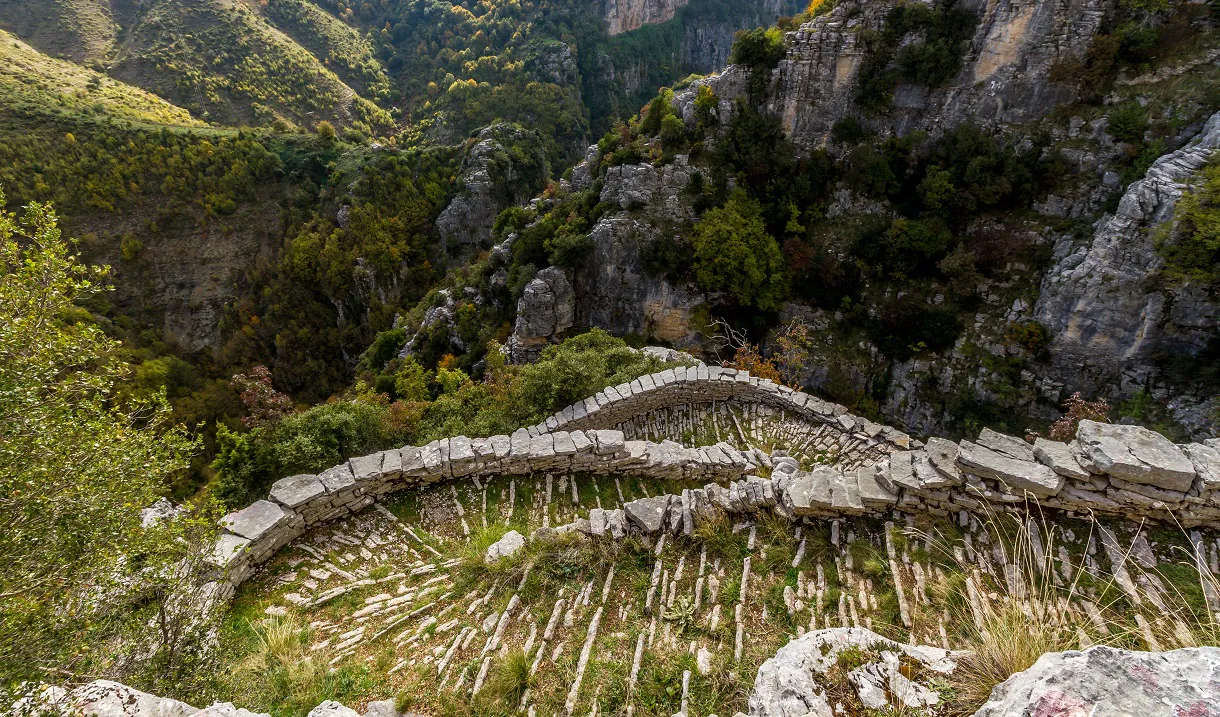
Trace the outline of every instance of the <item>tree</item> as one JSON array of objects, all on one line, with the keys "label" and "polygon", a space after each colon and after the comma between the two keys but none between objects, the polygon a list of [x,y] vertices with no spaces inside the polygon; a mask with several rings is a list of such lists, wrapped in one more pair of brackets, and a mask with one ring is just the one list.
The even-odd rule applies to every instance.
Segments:
[{"label": "tree", "polygon": [[742,306],[753,306],[765,310],[777,310],[787,295],[787,283],[783,268],[783,255],[775,239],[766,231],[758,203],[736,193],[724,206],[708,211],[695,227],[693,234],[696,280],[702,289],[709,292],[724,292]]},{"label": "tree", "polygon": [[29,204],[22,220],[0,209],[0,524],[0,672],[0,685],[44,678],[60,683],[76,674],[115,674],[114,646],[103,644],[115,634],[148,625],[149,614],[132,606],[148,608],[148,596],[183,556],[180,520],[142,527],[140,511],[158,499],[171,475],[186,468],[195,446],[181,427],[168,426],[170,410],[162,391],[149,397],[120,396],[116,389],[131,373],[118,358],[119,343],[107,337],[78,303],[106,288],[107,268],[81,265],[60,233],[54,211],[47,205]]}]

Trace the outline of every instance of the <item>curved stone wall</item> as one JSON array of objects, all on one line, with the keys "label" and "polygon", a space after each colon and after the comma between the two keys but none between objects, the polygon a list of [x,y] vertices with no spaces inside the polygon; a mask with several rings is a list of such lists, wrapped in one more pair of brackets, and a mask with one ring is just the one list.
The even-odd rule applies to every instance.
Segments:
[{"label": "curved stone wall", "polygon": [[[228,591],[245,580],[256,566],[310,527],[361,510],[391,492],[446,480],[537,473],[587,472],[708,481],[707,486],[664,499],[660,519],[672,528],[690,530],[697,516],[715,508],[733,514],[769,507],[790,518],[877,515],[895,510],[946,515],[953,511],[1026,510],[1032,503],[1066,512],[1170,520],[1188,527],[1220,523],[1220,440],[1179,446],[1145,428],[1083,421],[1072,444],[1039,439],[1033,444],[985,429],[976,441],[953,442],[933,437],[924,445],[893,429],[851,415],[843,408],[734,370],[698,365],[654,374],[602,392],[564,410],[540,424],[511,434],[473,439],[462,436],[357,457],[316,475],[296,475],[275,482],[268,498],[225,517],[211,560]],[[776,460],[756,449],[741,450],[727,443],[691,448],[675,443],[625,440],[622,430],[596,427],[617,424],[639,413],[673,405],[708,401],[760,402],[830,424],[889,454],[875,463],[847,469],[832,464],[801,471],[796,461],[777,453]],[[622,509],[598,512],[577,528],[596,535],[648,529]]]}]

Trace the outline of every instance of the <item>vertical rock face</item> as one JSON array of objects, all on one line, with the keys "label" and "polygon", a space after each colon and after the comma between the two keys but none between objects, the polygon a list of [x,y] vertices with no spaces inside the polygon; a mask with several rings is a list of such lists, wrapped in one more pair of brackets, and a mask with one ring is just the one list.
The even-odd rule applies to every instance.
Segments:
[{"label": "vertical rock face", "polygon": [[689,0],[605,0],[603,7],[603,18],[607,25],[607,31],[612,36],[637,29],[645,25],[663,22],[672,18],[678,9],[689,4]]},{"label": "vertical rock face", "polygon": [[572,286],[564,272],[556,267],[549,267],[539,272],[526,287],[519,302],[516,323],[508,345],[510,354],[515,363],[533,360],[550,339],[556,337],[571,328],[573,321],[575,299]]},{"label": "vertical rock face", "polygon": [[1155,372],[1154,353],[1195,354],[1204,349],[1220,322],[1220,306],[1198,286],[1164,287],[1148,280],[1163,266],[1155,245],[1155,236],[1173,216],[1174,208],[1190,180],[1220,148],[1220,113],[1209,119],[1201,134],[1190,144],[1157,160],[1143,179],[1130,184],[1114,215],[1100,222],[1092,239],[1081,247],[1058,246],[1056,262],[1043,279],[1034,316],[1050,330],[1053,372],[1073,390],[1096,392],[1114,384],[1142,385]]},{"label": "vertical rock face", "polygon": [[[980,20],[958,76],[941,88],[900,85],[894,95],[893,108],[886,117],[872,120],[904,134],[914,130],[935,131],[952,127],[964,121],[1020,123],[1040,118],[1054,107],[1076,99],[1073,88],[1047,80],[1056,62],[1082,58],[1113,0],[1068,0],[1064,2],[1039,2],[1035,0],[967,0],[958,5],[978,15]],[[852,95],[865,54],[859,42],[860,30],[882,30],[886,15],[897,3],[843,0],[829,13],[788,34],[788,53],[774,71],[766,109],[780,118],[786,131],[799,148],[808,149],[822,145],[838,118],[860,114]],[[747,69],[731,66],[721,77],[708,79],[723,101],[741,93],[745,83],[727,76],[746,73]]]},{"label": "vertical rock face", "polygon": [[681,195],[694,173],[685,156],[679,156],[673,163],[660,167],[643,164],[612,167],[607,172],[600,200],[618,208],[598,221],[589,234],[594,248],[576,275],[576,320],[580,325],[597,326],[617,335],[634,334],[653,337],[680,347],[689,347],[694,341],[690,312],[700,301],[699,296],[685,287],[673,285],[662,277],[648,275],[644,267],[641,253],[650,242],[670,240],[669,226],[692,218],[691,210]]}]

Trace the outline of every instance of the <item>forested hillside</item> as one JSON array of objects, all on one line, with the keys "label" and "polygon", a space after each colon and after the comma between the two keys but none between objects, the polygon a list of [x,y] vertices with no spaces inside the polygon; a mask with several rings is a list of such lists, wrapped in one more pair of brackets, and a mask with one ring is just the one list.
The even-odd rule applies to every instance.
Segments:
[{"label": "forested hillside", "polygon": [[437,220],[456,196],[465,202],[450,215],[490,216],[536,195],[583,153],[593,130],[633,111],[661,85],[716,66],[690,51],[689,38],[699,32],[705,47],[727,52],[734,29],[772,22],[781,8],[770,0],[733,5],[701,0],[681,8],[668,21],[610,37],[601,5],[561,1],[449,4],[429,0],[350,4],[301,0],[139,0],[0,0],[0,181],[11,209],[36,201],[51,202],[86,260],[111,265],[115,290],[92,298],[89,308],[101,327],[121,340],[126,360],[137,368],[131,392],[167,391],[178,421],[203,433],[205,449],[177,489],[188,493],[207,480],[217,426],[238,429],[245,410],[229,377],[258,365],[268,366],[275,387],[306,407],[346,391],[364,349],[447,274],[487,247],[491,220],[470,243],[452,239]]}]

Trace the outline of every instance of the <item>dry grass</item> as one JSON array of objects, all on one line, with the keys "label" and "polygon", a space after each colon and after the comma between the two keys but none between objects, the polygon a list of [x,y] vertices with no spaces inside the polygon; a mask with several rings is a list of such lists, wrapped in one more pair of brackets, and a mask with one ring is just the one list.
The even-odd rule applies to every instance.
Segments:
[{"label": "dry grass", "polygon": [[[1197,570],[1193,554],[1182,555],[1182,560],[1144,571],[1131,556],[1135,543],[1127,545],[1122,559],[1137,595],[1121,587],[1113,574],[1090,574],[1086,558],[1068,556],[1066,572],[1059,557],[1064,534],[1060,525],[1030,516],[1022,519],[1008,513],[991,515],[984,524],[992,546],[999,546],[1011,568],[1003,575],[986,575],[972,561],[957,564],[974,591],[964,587],[953,611],[953,623],[960,626],[957,642],[967,653],[950,679],[956,695],[950,710],[955,715],[970,715],[987,700],[994,687],[1016,673],[1028,669],[1045,653],[1084,648],[1094,644],[1156,650],[1203,644],[1220,644],[1220,615],[1200,603],[1199,595],[1220,595],[1220,586],[1210,572]],[[1086,545],[1100,534],[1100,526],[1094,520],[1086,524],[1090,533],[1077,543]],[[939,535],[930,538],[934,549],[953,556],[951,545],[939,544]],[[1090,618],[1083,604],[1093,602],[1103,625]]]}]

